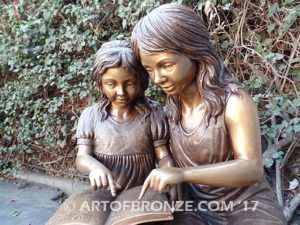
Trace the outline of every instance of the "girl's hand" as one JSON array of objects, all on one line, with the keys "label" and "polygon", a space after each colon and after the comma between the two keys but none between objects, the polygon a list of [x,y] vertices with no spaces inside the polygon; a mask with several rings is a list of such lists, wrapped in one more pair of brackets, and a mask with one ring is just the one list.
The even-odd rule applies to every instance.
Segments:
[{"label": "girl's hand", "polygon": [[181,183],[184,182],[184,178],[182,169],[181,168],[171,167],[167,167],[163,168],[158,168],[151,171],[151,172],[146,179],[143,185],[142,190],[140,194],[139,199],[141,199],[145,193],[148,187],[152,188],[155,190],[157,190],[162,193],[162,192],[166,192],[170,186],[173,186]]},{"label": "girl's hand", "polygon": [[107,168],[103,166],[104,167],[98,167],[90,171],[89,176],[90,182],[93,189],[96,190],[97,188],[101,189],[102,188],[107,189],[109,186],[112,196],[116,197],[116,189],[119,189],[120,187],[115,181],[111,173]]},{"label": "girl's hand", "polygon": [[174,186],[171,186],[168,192],[169,199],[172,203],[173,202],[179,201],[183,199],[183,194],[182,185],[180,184],[178,184]]}]

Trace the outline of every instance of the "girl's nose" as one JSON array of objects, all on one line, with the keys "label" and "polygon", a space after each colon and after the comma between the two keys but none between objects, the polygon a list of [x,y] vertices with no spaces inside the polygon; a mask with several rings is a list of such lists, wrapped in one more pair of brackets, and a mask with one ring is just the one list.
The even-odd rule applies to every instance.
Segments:
[{"label": "girl's nose", "polygon": [[124,87],[117,87],[116,92],[116,94],[120,96],[124,95]]},{"label": "girl's nose", "polygon": [[154,81],[153,79],[154,84],[158,85],[165,81],[166,78],[163,76],[162,75],[160,72],[160,71],[155,70],[154,73]]}]

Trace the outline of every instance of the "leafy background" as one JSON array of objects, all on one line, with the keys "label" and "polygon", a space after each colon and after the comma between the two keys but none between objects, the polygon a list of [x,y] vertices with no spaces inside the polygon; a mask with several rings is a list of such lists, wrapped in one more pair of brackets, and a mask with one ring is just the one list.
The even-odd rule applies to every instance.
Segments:
[{"label": "leafy background", "polygon": [[[230,70],[251,94],[258,107],[260,116],[264,162],[269,180],[277,194],[280,204],[284,207],[286,216],[291,220],[291,214],[296,210],[291,210],[290,203],[300,198],[299,194],[300,158],[299,143],[300,121],[299,113],[300,99],[299,93],[300,71],[299,41],[300,37],[300,4],[293,0],[272,1],[268,0],[244,1],[240,0],[228,1],[159,1],[149,0],[139,1],[53,0],[43,1],[39,0],[27,1],[23,0],[7,1],[1,0],[0,5],[0,69],[1,73],[0,86],[0,169],[2,176],[9,176],[13,170],[22,167],[58,175],[78,177],[74,163],[76,153],[74,135],[78,118],[83,108],[97,100],[97,93],[91,77],[91,70],[95,53],[102,43],[108,40],[129,38],[131,30],[139,19],[161,3],[176,2],[186,4],[202,17],[210,33],[212,42],[216,46]],[[164,97],[152,84],[147,91],[147,95],[163,102]]]}]

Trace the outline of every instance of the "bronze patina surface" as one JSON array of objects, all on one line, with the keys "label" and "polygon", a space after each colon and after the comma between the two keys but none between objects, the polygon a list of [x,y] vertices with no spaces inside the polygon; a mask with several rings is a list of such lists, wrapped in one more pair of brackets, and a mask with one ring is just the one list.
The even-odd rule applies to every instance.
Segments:
[{"label": "bronze patina surface", "polygon": [[[77,224],[84,225],[118,225],[139,224],[147,222],[172,220],[173,217],[170,209],[166,207],[162,208],[157,202],[163,204],[168,201],[166,195],[161,194],[157,191],[150,189],[146,192],[143,200],[138,200],[137,197],[143,186],[138,186],[136,187],[125,190],[115,197],[112,196],[109,190],[88,190],[68,198],[56,212],[51,219],[46,225],[56,225],[60,224],[69,225],[73,225]],[[143,201],[147,201],[151,207],[143,207]]]},{"label": "bronze patina surface", "polygon": [[[128,42],[124,41],[112,41],[102,45],[96,56],[94,67],[94,74],[100,95],[100,101],[96,104],[85,109],[82,113],[78,123],[77,132],[78,153],[76,163],[78,170],[85,174],[89,175],[91,186],[95,191],[88,191],[77,196],[72,196],[71,201],[81,206],[84,201],[101,201],[102,198],[109,201],[118,196],[124,191],[142,184],[151,171],[155,166],[155,160],[159,167],[175,166],[168,149],[168,124],[167,120],[158,104],[146,98],[144,92],[148,85],[148,78],[147,73],[135,56]],[[80,221],[84,224],[105,224],[107,211],[82,213],[78,207],[66,214],[64,209],[69,205],[68,199],[49,222],[49,224],[75,224]],[[177,198],[177,188],[171,188],[169,193],[172,200]],[[134,201],[138,199],[138,194],[134,196],[126,196]]]},{"label": "bronze patina surface", "polygon": [[[273,193],[264,177],[261,147],[260,130],[257,109],[250,96],[232,76],[211,44],[207,30],[200,17],[189,8],[178,4],[165,4],[155,9],[139,21],[132,33],[132,43],[134,50],[147,71],[152,81],[168,95],[165,110],[168,117],[170,132],[171,151],[176,163],[179,168],[159,168],[152,171],[145,181],[140,197],[142,198],[144,191],[148,188],[153,188],[162,192],[169,187],[181,183],[187,184],[185,199],[193,201],[195,210],[175,213],[175,219],[167,224],[236,224],[245,224],[249,225],[258,224],[285,224],[285,219]],[[233,204],[230,208],[213,210],[210,206],[212,202],[216,204]],[[199,210],[198,205],[204,206]]]}]

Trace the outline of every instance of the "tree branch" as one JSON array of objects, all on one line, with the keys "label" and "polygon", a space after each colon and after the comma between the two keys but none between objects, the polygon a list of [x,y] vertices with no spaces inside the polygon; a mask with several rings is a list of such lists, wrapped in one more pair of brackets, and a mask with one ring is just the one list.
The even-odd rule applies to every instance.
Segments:
[{"label": "tree branch", "polygon": [[295,138],[299,139],[300,137],[300,132],[296,132],[298,133],[291,134],[291,136],[285,138],[277,142],[279,143],[275,144],[274,144],[268,147],[268,148],[263,154],[264,157],[270,156],[273,152],[275,152],[292,143],[294,139]]},{"label": "tree branch", "polygon": [[300,193],[299,193],[297,194],[296,194],[288,204],[284,207],[283,212],[288,222],[292,219],[293,214],[299,205],[300,203]]}]

